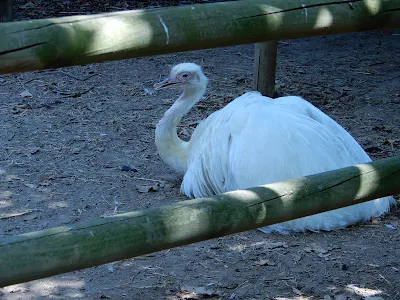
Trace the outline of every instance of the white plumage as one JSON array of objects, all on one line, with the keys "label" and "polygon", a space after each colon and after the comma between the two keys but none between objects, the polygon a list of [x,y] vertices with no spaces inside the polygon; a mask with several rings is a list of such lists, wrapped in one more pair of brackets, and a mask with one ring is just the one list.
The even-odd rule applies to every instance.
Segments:
[{"label": "white plumage", "polygon": [[[207,79],[198,65],[184,62],[173,67],[169,78],[155,85],[156,90],[167,87],[178,87],[183,89],[183,93],[167,112],[157,125],[155,137],[157,149],[162,159],[174,169],[184,175],[180,191],[190,197],[203,197],[238,189],[242,189],[345,167],[371,161],[369,157],[349,133],[332,119],[308,102],[299,97],[291,96],[274,99],[262,96],[259,92],[246,93],[233,101],[220,110],[212,114],[198,125],[189,142],[182,141],[177,134],[176,127],[187,112],[200,100],[206,89]],[[282,233],[309,230],[315,231],[337,229],[378,216],[388,211],[393,198],[386,197],[376,200],[262,228],[264,232],[278,231]]]}]

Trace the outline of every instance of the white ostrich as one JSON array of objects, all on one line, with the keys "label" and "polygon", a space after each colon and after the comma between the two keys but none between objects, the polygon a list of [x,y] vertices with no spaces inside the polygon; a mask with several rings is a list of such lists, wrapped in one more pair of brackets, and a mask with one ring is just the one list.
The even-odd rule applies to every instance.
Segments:
[{"label": "white ostrich", "polygon": [[[311,104],[300,97],[290,96],[273,99],[263,96],[257,92],[249,92],[239,97],[220,110],[215,112],[199,124],[193,133],[190,141],[186,142],[180,139],[177,134],[177,126],[185,114],[201,99],[206,89],[207,79],[198,65],[191,63],[182,63],[173,67],[169,78],[153,86],[157,90],[168,87],[175,87],[183,89],[183,93],[167,111],[156,127],[155,140],[158,151],[165,163],[184,176],[180,191],[190,197],[205,197],[233,190],[242,189],[345,167],[352,165],[372,161],[349,133],[332,119]],[[337,229],[378,216],[388,211],[393,198],[386,197],[364,203],[261,228],[263,232],[277,231],[283,233],[291,231],[313,231]]]}]

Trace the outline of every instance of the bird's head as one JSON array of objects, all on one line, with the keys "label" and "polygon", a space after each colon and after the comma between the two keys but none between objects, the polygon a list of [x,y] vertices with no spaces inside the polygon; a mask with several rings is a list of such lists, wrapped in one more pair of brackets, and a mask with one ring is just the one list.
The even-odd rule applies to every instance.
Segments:
[{"label": "bird's head", "polygon": [[170,76],[164,80],[154,85],[155,90],[159,90],[164,88],[173,87],[183,89],[189,88],[200,89],[205,89],[207,84],[207,79],[199,65],[192,63],[182,63],[176,65],[171,69]]}]

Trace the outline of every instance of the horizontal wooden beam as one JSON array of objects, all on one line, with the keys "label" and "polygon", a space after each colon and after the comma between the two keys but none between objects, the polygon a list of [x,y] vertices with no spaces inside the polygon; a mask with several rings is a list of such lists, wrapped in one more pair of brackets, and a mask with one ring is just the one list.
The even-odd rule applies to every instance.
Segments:
[{"label": "horizontal wooden beam", "polygon": [[400,27],[400,0],[343,0],[339,1],[327,0],[248,0],[239,1],[131,11],[92,15],[25,21],[0,24],[0,73],[8,73],[53,68],[174,52],[277,40],[375,29]]},{"label": "horizontal wooden beam", "polygon": [[0,287],[115,261],[204,240],[261,227],[359,203],[400,192],[400,156],[347,168],[253,188],[226,193],[213,197],[184,201],[152,209],[127,213],[110,217],[0,239]]}]

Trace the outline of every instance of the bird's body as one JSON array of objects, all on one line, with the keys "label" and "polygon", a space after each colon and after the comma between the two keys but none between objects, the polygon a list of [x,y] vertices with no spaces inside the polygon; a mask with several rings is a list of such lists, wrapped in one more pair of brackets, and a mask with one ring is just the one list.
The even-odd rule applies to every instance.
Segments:
[{"label": "bird's body", "polygon": [[[182,95],[166,113],[157,126],[156,133],[156,145],[163,160],[176,170],[184,175],[180,191],[190,197],[204,197],[238,189],[242,189],[345,167],[371,161],[369,157],[349,133],[332,119],[308,102],[299,97],[291,96],[274,99],[263,96],[257,92],[247,93],[239,97],[220,110],[215,112],[197,126],[189,142],[185,142],[179,139],[176,133],[176,127],[182,118],[201,97],[205,90],[205,84],[201,85],[199,79],[199,83],[186,86]],[[266,227],[261,230],[265,232],[276,231],[282,232],[311,230],[315,231],[341,228],[357,222],[370,219],[388,211],[392,197],[386,197],[372,201]],[[181,64],[174,67],[171,74],[197,71],[194,64]]]}]

